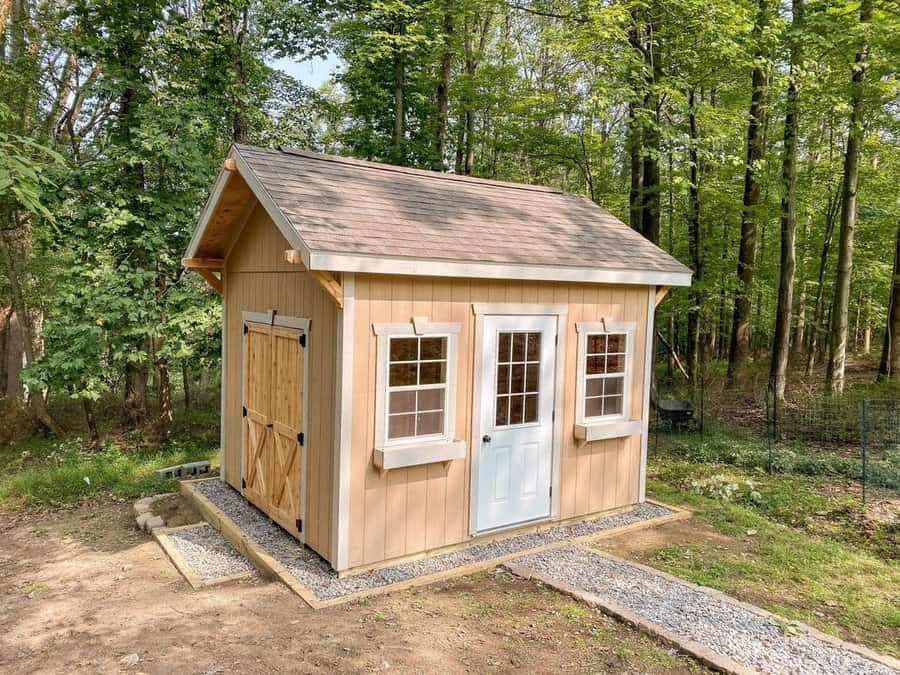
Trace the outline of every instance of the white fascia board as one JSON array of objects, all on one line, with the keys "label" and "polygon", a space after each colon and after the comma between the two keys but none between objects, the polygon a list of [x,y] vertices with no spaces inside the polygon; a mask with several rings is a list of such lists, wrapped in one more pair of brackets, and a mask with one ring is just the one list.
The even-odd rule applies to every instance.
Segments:
[{"label": "white fascia board", "polygon": [[[293,227],[249,166],[236,147],[232,145],[226,157],[235,159],[237,171],[246,182],[257,199],[263,206],[280,232],[292,248],[300,251],[305,266],[310,269],[310,252]],[[221,169],[209,198],[200,215],[198,223],[184,257],[189,258],[193,257],[230,177],[231,171]]]},{"label": "white fascia board", "polygon": [[[228,182],[231,172],[224,169],[221,169],[217,177],[212,190],[203,209],[200,214],[197,225],[187,249],[183,257],[187,258],[191,258],[195,257],[197,248],[208,225],[210,219]],[[226,159],[234,157],[236,149],[232,146],[227,155]]]},{"label": "white fascia board", "polygon": [[278,229],[292,248],[301,252],[303,262],[307,269],[311,269],[311,255],[310,251],[271,196],[241,155],[237,148],[233,148],[238,171],[267,212]]},{"label": "white fascia board", "polygon": [[356,272],[380,274],[495,279],[508,279],[542,281],[559,281],[652,286],[690,286],[692,275],[690,271],[672,272],[641,270],[623,270],[535,265],[520,265],[484,262],[448,261],[420,259],[312,252],[310,256],[309,269],[345,272]]}]

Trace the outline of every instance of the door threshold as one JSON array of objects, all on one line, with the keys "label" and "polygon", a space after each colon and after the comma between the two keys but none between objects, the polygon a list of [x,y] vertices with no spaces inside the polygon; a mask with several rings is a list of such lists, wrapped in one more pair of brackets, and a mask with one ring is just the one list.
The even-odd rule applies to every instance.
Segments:
[{"label": "door threshold", "polygon": [[550,513],[545,516],[542,516],[532,519],[520,521],[510,524],[482,530],[478,530],[472,533],[473,538],[497,533],[506,532],[517,529],[531,526],[545,522],[552,522],[552,517]]}]

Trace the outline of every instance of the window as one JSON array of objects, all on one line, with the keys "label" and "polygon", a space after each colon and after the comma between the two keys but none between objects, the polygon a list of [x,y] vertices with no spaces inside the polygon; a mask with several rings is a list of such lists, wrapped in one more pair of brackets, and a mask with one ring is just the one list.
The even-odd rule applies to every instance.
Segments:
[{"label": "window", "polygon": [[577,323],[576,328],[578,332],[578,389],[576,422],[581,423],[603,422],[609,420],[627,418],[629,407],[629,379],[631,375],[631,344],[633,340],[634,323],[602,321]]},{"label": "window", "polygon": [[538,420],[538,405],[539,395],[541,342],[542,334],[538,332],[498,332],[497,373],[495,408],[495,427],[533,423]]},{"label": "window", "polygon": [[445,433],[445,407],[447,396],[447,336],[430,336],[426,337],[389,337],[388,410],[387,440],[441,435]]},{"label": "window", "polygon": [[416,317],[409,323],[374,324],[373,328],[377,338],[376,405],[376,425],[375,448],[406,447],[452,440],[455,430],[455,378],[457,341],[461,324],[429,322],[424,317]]}]

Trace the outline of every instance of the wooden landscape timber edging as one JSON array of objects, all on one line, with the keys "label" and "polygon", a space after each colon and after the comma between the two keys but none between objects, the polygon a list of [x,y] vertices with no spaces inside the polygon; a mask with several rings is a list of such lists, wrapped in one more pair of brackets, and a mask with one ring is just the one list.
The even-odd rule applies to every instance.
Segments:
[{"label": "wooden landscape timber edging", "polygon": [[181,554],[168,535],[172,532],[206,526],[206,523],[194,523],[176,527],[161,527],[152,529],[152,535],[176,568],[194,590],[215,586],[234,581],[249,578],[253,575],[250,571],[209,579],[203,579],[196,575],[190,565]]},{"label": "wooden landscape timber edging", "polygon": [[[587,604],[610,616],[633,626],[642,632],[657,637],[715,670],[733,675],[755,675],[758,671],[740,664],[730,658],[692,640],[682,637],[611,600],[601,597],[529,568],[511,562],[503,565],[512,573],[522,578],[539,581]],[[715,589],[692,582],[644,564],[621,558],[600,550],[581,545],[593,554],[640,568],[648,573],[657,575],[674,582],[694,588],[715,598],[780,623],[785,622],[784,618],[755,605],[744,602]],[[900,672],[900,660],[876,652],[862,645],[842,640],[822,632],[802,622],[794,622],[810,636],[854,653]]]},{"label": "wooden landscape timber edging", "polygon": [[[463,566],[456,567],[390,584],[366,589],[337,598],[321,599],[299,582],[282,563],[276,560],[242,531],[234,521],[196,488],[193,484],[206,480],[218,480],[214,478],[180,481],[181,491],[198,509],[209,524],[221,532],[264,576],[279,580],[300,597],[313,609],[319,609],[378,595],[404,590],[414,586],[425,586],[459,576],[464,576],[496,567],[515,558],[569,545],[594,541],[645,528],[688,519],[692,517],[692,512],[650,500],[646,501],[673,510],[671,514],[657,518],[628,524],[624,526],[519,551]],[[409,559],[389,561],[379,566],[353,572],[359,574],[373,569],[388,567],[421,558],[483,543],[487,540],[478,539],[459,545],[417,555]],[[572,522],[588,521],[609,516],[610,512],[573,520]],[[558,522],[543,524],[543,528],[568,524]]]}]

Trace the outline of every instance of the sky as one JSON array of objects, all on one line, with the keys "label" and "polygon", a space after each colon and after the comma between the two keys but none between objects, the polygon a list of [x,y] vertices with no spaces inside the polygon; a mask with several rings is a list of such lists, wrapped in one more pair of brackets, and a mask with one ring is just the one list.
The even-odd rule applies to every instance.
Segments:
[{"label": "sky", "polygon": [[316,58],[302,62],[298,62],[291,59],[278,59],[271,61],[269,65],[294,77],[312,88],[317,89],[328,80],[339,64],[339,58],[332,53],[323,58]]}]

